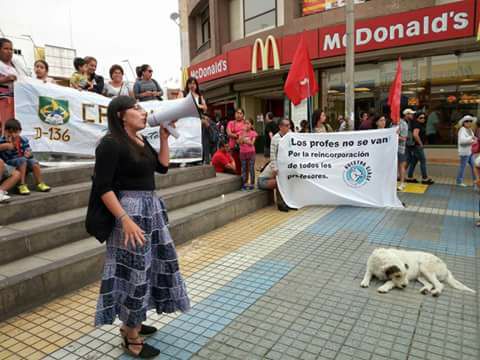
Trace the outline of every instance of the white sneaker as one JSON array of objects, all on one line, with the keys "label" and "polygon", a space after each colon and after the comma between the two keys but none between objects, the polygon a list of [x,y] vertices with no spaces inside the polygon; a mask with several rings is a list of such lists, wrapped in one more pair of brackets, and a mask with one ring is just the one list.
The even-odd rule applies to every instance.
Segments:
[{"label": "white sneaker", "polygon": [[7,192],[3,191],[0,190],[0,203],[8,201],[10,198],[11,197],[7,195]]},{"label": "white sneaker", "polygon": [[397,188],[398,191],[404,191],[406,187],[406,184],[405,183],[401,183]]},{"label": "white sneaker", "polygon": [[468,186],[464,183],[457,183],[457,186],[463,187],[467,187]]}]

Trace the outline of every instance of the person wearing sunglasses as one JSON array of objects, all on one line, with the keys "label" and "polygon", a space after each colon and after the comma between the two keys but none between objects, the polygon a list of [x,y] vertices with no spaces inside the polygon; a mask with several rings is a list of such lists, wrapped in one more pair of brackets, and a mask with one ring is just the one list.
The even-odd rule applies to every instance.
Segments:
[{"label": "person wearing sunglasses", "polygon": [[114,217],[114,226],[106,240],[106,254],[95,318],[95,326],[110,325],[118,318],[121,322],[120,333],[123,339],[123,348],[132,356],[142,358],[151,358],[159,355],[160,350],[144,342],[142,336],[150,335],[158,330],[154,327],[143,324],[147,317],[147,311],[153,309],[159,314],[189,311],[190,303],[185,283],[180,273],[176,249],[168,228],[168,217],[164,201],[155,194],[155,173],[167,174],[169,163],[168,129],[159,127],[160,148],[158,153],[139,132],[146,127],[147,113],[136,104],[136,100],[128,96],[118,96],[111,101],[107,109],[108,125],[109,130],[97,146],[93,185],[94,193]]},{"label": "person wearing sunglasses", "polygon": [[157,81],[152,77],[153,73],[152,68],[147,64],[145,64],[140,67],[139,71],[139,75],[142,77],[137,80],[134,85],[134,92],[135,98],[141,101],[158,100],[162,100],[163,92]]},{"label": "person wearing sunglasses", "polygon": [[417,183],[418,181],[413,177],[414,175],[415,168],[418,162],[420,162],[420,166],[422,178],[421,184],[430,185],[434,184],[434,181],[428,177],[427,172],[427,162],[424,150],[424,146],[426,139],[426,117],[425,113],[420,112],[422,113],[418,113],[416,118],[409,126],[411,130],[412,134],[412,139],[414,144],[409,149],[409,158],[408,177],[406,181],[412,183]]},{"label": "person wearing sunglasses", "polygon": [[464,179],[465,169],[468,163],[471,170],[472,178],[475,184],[476,178],[474,168],[474,162],[472,152],[472,146],[477,140],[472,129],[472,125],[476,118],[471,115],[467,114],[462,117],[457,125],[460,127],[458,133],[458,151],[460,159],[460,164],[457,175],[456,182],[457,186],[466,187],[466,185],[463,181]]}]

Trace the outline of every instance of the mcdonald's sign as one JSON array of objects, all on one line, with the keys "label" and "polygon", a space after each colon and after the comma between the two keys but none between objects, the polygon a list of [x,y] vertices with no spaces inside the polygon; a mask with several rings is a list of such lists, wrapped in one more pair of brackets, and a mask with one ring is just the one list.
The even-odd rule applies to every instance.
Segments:
[{"label": "mcdonald's sign", "polygon": [[260,53],[262,64],[262,70],[264,71],[268,70],[269,53],[271,48],[273,56],[273,61],[274,63],[273,68],[276,70],[280,69],[280,64],[279,53],[277,43],[275,39],[271,34],[266,39],[265,44],[261,38],[257,38],[254,43],[252,52],[251,71],[252,75],[257,73],[257,52],[260,47]]}]

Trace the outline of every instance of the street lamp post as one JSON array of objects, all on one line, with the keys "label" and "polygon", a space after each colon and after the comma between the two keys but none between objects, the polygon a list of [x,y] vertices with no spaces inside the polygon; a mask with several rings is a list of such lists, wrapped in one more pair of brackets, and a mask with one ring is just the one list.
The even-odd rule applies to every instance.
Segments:
[{"label": "street lamp post", "polygon": [[348,122],[348,130],[354,130],[354,125],[355,117],[354,110],[355,100],[354,83],[355,47],[355,23],[354,0],[346,0],[345,14],[346,16],[346,61],[345,84],[345,117]]},{"label": "street lamp post", "polygon": [[[137,75],[136,74],[136,73],[133,68],[129,60],[130,59],[124,59],[126,60],[122,60],[122,62],[127,63],[133,75],[133,79],[135,80]],[[128,81],[128,77],[127,75],[127,79]]]}]

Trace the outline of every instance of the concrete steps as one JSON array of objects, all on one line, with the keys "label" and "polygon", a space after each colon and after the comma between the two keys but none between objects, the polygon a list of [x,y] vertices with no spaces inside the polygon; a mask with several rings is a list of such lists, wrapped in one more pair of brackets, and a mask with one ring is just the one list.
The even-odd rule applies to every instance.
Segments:
[{"label": "concrete steps", "polygon": [[[84,167],[81,171],[77,169],[65,169],[65,179],[76,183],[66,185],[59,180],[58,185],[48,194],[33,194],[28,197],[14,197],[11,203],[0,206],[0,248],[0,321],[28,309],[99,279],[102,270],[105,245],[98,243],[96,239],[89,237],[84,228],[84,219],[90,186],[89,178],[92,171],[91,167]],[[267,192],[257,191],[244,192],[240,191],[241,182],[239,177],[215,173],[212,167],[200,166],[181,169],[173,169],[157,179],[158,194],[162,196],[169,211],[170,229],[176,244],[180,244],[267,205],[271,200]],[[61,171],[52,171],[52,179],[62,179]]]},{"label": "concrete steps", "polygon": [[[0,226],[15,222],[22,221],[46,215],[53,214],[81,207],[87,206],[91,185],[91,176],[93,172],[92,167],[83,167],[83,172],[88,175],[77,175],[78,171],[74,168],[65,169],[65,182],[58,184],[48,193],[41,193],[33,191],[27,196],[13,195],[12,201],[8,204],[0,204]],[[202,180],[215,178],[215,172],[213,168],[208,166],[193,167],[180,169],[173,169],[166,175],[157,175],[156,180],[157,189],[164,189],[169,187],[183,185]],[[62,175],[58,170],[46,173],[44,181],[53,180],[60,181]],[[30,177],[28,182],[34,182]]]}]

